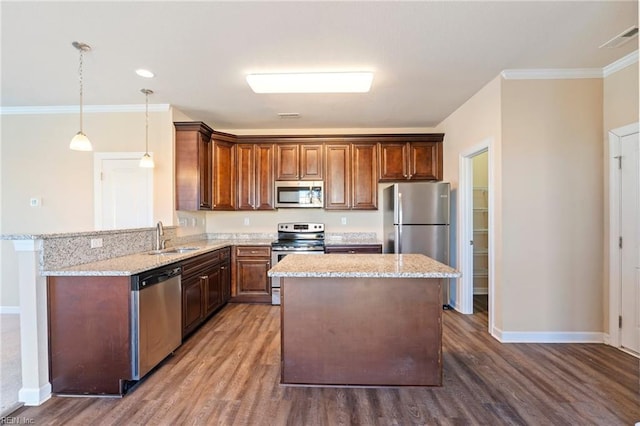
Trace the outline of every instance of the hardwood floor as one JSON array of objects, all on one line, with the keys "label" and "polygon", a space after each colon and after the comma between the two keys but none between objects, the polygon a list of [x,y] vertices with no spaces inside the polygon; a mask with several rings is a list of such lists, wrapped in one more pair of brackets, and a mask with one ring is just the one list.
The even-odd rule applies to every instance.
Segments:
[{"label": "hardwood floor", "polygon": [[609,346],[598,344],[501,344],[488,335],[486,311],[464,316],[454,311],[443,311],[444,386],[428,388],[354,388],[284,387],[279,384],[279,308],[265,305],[230,304],[201,328],[148,378],[141,382],[122,399],[54,397],[39,407],[24,407],[12,414],[16,417],[31,419],[38,425],[102,425],[125,424],[164,425],[192,424],[247,425],[388,425],[474,424],[495,425],[631,425],[640,420],[639,360]]}]

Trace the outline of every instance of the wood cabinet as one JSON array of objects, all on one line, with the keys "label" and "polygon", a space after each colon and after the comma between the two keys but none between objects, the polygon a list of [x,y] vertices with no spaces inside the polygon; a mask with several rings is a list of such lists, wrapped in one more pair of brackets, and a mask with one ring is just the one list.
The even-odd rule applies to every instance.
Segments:
[{"label": "wood cabinet", "polygon": [[378,182],[377,173],[377,145],[373,143],[342,143],[338,144],[325,144],[326,171],[325,186],[325,210],[347,210],[351,209],[370,210],[377,209]]},{"label": "wood cabinet", "polygon": [[325,246],[325,253],[329,254],[333,253],[348,254],[378,254],[382,253],[382,244],[353,244],[351,245],[333,245]]},{"label": "wood cabinet", "polygon": [[176,132],[175,145],[176,209],[189,211],[202,210],[211,210],[213,205],[212,190],[212,158],[211,137],[213,130],[203,122],[174,122]]},{"label": "wood cabinet", "polygon": [[213,132],[212,137],[213,183],[213,210],[235,210],[236,202],[236,181],[235,136],[218,132]]},{"label": "wood cabinet", "polygon": [[236,246],[234,250],[233,266],[234,265],[232,288],[232,301],[240,302],[259,303],[271,303],[271,281],[267,274],[268,271],[271,267],[271,248],[268,246]]},{"label": "wood cabinet", "polygon": [[133,379],[132,365],[131,326],[131,278],[127,276],[53,276],[47,278],[47,304],[49,348],[49,376],[53,393],[77,395],[88,394],[120,395],[123,391],[121,387],[122,381]]},{"label": "wood cabinet", "polygon": [[322,180],[323,176],[323,144],[276,143],[276,180]]},{"label": "wood cabinet", "polygon": [[274,148],[273,144],[249,144],[241,143],[236,146],[237,164],[237,210],[274,210]]},{"label": "wood cabinet", "polygon": [[440,137],[440,141],[383,142],[379,144],[380,170],[380,181],[417,180],[442,180],[442,144]]},{"label": "wood cabinet", "polygon": [[230,278],[229,274],[230,260],[230,248],[223,248],[182,262],[183,322],[183,337],[191,333],[213,313],[227,302],[230,291]]}]

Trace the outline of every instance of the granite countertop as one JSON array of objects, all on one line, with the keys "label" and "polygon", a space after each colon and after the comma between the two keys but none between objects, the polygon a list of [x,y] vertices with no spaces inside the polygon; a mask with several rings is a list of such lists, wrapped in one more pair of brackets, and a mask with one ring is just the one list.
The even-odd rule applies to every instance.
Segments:
[{"label": "granite countertop", "polygon": [[377,239],[376,234],[377,233],[359,232],[357,233],[327,233],[325,237],[325,246],[364,245],[382,245],[381,241]]},{"label": "granite countertop", "polygon": [[230,239],[226,240],[203,240],[186,243],[175,247],[196,247],[198,249],[184,253],[151,254],[144,252],[88,263],[67,267],[55,270],[48,270],[42,271],[42,275],[47,276],[128,276],[132,275],[185,260],[211,251],[236,245],[270,245],[273,240],[251,239]]},{"label": "granite countertop", "polygon": [[301,277],[370,278],[454,278],[462,276],[459,272],[450,267],[421,254],[332,254],[318,255],[290,254],[268,271],[269,277]]}]

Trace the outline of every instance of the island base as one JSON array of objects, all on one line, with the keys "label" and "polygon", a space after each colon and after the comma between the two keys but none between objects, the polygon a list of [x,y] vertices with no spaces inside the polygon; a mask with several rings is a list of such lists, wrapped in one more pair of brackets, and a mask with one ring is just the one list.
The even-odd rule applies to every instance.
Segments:
[{"label": "island base", "polygon": [[310,278],[285,277],[282,284],[281,328],[281,383],[289,385],[364,386],[442,386],[442,280],[431,278]]}]

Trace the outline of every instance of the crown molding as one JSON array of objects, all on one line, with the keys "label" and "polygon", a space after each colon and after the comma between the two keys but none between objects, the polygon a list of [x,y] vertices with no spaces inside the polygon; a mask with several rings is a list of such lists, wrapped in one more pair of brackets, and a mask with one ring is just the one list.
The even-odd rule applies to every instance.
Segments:
[{"label": "crown molding", "polygon": [[602,68],[578,68],[556,69],[509,69],[503,70],[500,74],[503,78],[508,80],[531,79],[568,79],[603,78],[608,76],[639,61],[639,56],[638,49],[612,63]]},{"label": "crown molding", "polygon": [[606,77],[631,65],[638,62],[639,58],[639,51],[637,50],[627,55],[620,59],[608,65],[603,68],[603,76]]},{"label": "crown molding", "polygon": [[501,75],[504,79],[511,80],[520,80],[524,79],[531,80],[558,79],[580,79],[603,78],[603,70],[599,68],[577,68],[575,69],[509,69],[501,71]]},{"label": "crown molding", "polygon": [[[28,106],[0,107],[0,115],[35,115],[58,114],[74,114],[79,112],[79,105],[66,105],[64,106]],[[114,113],[145,112],[145,104],[134,104],[132,105],[85,105],[83,108],[83,113]],[[149,112],[167,112],[170,108],[170,104],[149,104]]]}]

